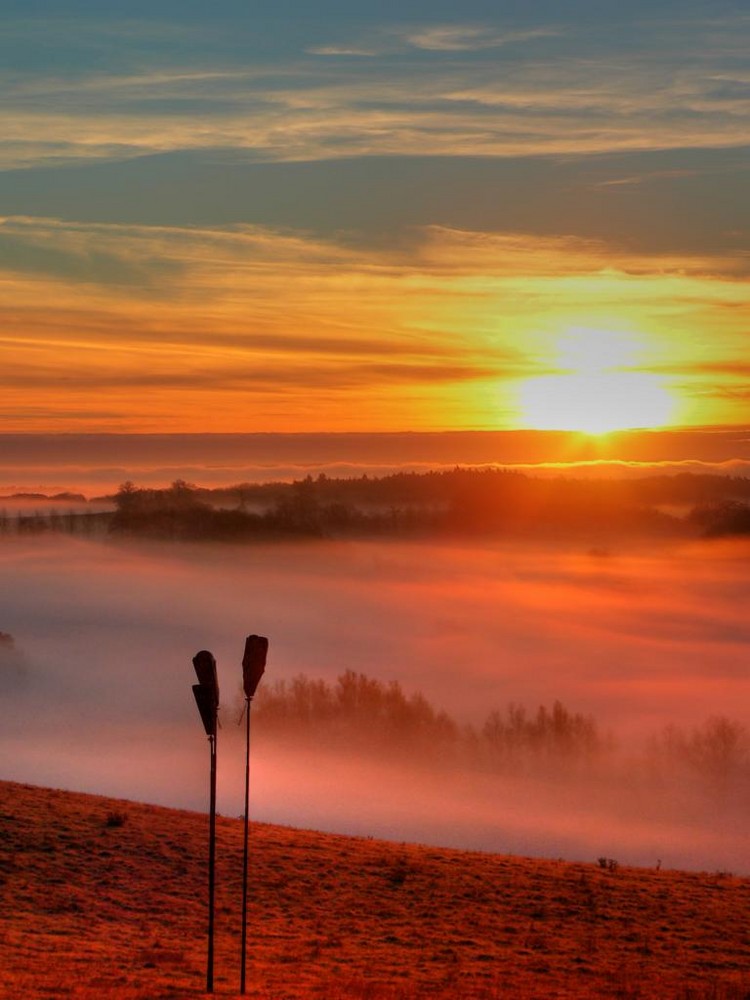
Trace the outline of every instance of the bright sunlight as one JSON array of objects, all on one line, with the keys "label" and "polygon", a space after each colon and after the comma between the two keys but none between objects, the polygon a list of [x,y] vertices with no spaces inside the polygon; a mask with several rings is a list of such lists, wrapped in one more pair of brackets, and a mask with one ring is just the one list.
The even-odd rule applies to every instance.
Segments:
[{"label": "bright sunlight", "polygon": [[556,345],[556,363],[561,370],[560,374],[528,378],[519,387],[520,416],[524,424],[535,429],[570,430],[596,434],[633,428],[655,428],[669,423],[677,402],[661,377],[650,373],[623,369],[641,362],[642,344],[636,337],[620,332],[573,327],[561,335]]}]

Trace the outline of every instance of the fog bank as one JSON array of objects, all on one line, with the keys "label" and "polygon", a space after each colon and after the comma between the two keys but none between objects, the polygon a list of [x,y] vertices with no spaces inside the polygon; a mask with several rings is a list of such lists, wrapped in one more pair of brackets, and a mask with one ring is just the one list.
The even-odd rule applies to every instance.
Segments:
[{"label": "fog bank", "polygon": [[[45,536],[28,540],[6,536],[0,545],[1,629],[16,638],[14,662],[0,656],[0,685],[9,718],[0,738],[3,777],[205,810],[209,752],[191,692],[193,653],[207,647],[217,658],[223,706],[220,748],[220,811],[237,816],[242,808],[242,737],[234,718],[244,636],[252,631],[270,636],[268,678],[301,674],[332,680],[347,668],[419,692],[460,721],[480,724],[489,710],[515,701],[533,708],[559,700],[574,711],[591,714],[626,747],[637,748],[668,724],[687,727],[721,714],[749,725],[747,544],[722,543],[604,550],[500,543],[451,545],[348,542],[261,546],[136,546]],[[253,816],[273,822],[517,853],[593,860],[602,854],[630,863],[749,871],[743,847],[747,807],[742,802],[670,787],[654,798],[620,785],[616,773],[574,782],[426,768],[406,760],[393,765],[323,750],[312,756],[279,741],[255,739],[253,753]]]}]

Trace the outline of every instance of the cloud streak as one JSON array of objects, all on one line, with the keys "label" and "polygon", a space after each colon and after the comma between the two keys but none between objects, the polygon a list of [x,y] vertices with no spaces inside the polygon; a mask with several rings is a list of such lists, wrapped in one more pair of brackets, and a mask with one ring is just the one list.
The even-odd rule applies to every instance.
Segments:
[{"label": "cloud streak", "polygon": [[227,39],[224,52],[212,46],[213,61],[183,48],[170,69],[141,68],[143,53],[122,71],[103,75],[100,70],[45,78],[38,71],[30,81],[17,72],[4,80],[8,99],[0,118],[4,140],[0,147],[0,164],[7,169],[74,160],[121,159],[177,150],[235,150],[264,161],[322,160],[356,156],[408,155],[509,157],[576,155],[667,149],[727,149],[748,144],[747,67],[741,44],[749,33],[746,17],[722,21],[684,20],[679,26],[644,23],[641,32],[612,51],[612,33],[579,26],[509,29],[486,24],[386,26],[354,41],[323,44],[252,68],[238,61]]}]

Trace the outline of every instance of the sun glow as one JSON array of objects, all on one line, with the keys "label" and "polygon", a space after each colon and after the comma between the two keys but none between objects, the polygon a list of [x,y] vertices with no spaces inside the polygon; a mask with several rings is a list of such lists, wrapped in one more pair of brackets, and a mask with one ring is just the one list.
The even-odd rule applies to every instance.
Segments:
[{"label": "sun glow", "polygon": [[547,376],[526,380],[519,391],[520,403],[525,424],[537,429],[581,431],[592,434],[601,434],[620,429],[657,427],[668,423],[674,407],[673,398],[657,376],[635,372],[614,372],[598,374]]},{"label": "sun glow", "polygon": [[676,400],[660,376],[628,368],[638,363],[641,345],[637,339],[619,332],[575,328],[565,332],[558,340],[556,361],[561,373],[526,379],[519,388],[519,403],[523,424],[537,429],[568,430],[597,434],[632,428],[653,428],[668,424],[676,406]]}]

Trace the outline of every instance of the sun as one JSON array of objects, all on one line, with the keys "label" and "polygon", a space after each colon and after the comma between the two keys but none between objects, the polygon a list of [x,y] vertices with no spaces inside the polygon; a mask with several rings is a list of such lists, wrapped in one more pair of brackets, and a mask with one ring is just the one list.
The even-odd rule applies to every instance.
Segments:
[{"label": "sun", "polygon": [[560,336],[557,345],[556,367],[559,373],[525,379],[519,386],[518,401],[522,421],[525,426],[540,429],[577,431],[597,435],[619,430],[638,428],[655,428],[668,424],[677,403],[661,376],[634,368],[640,344],[637,339],[619,332],[574,328]]},{"label": "sun", "polygon": [[519,398],[524,424],[539,429],[579,431],[595,435],[632,428],[653,428],[668,424],[674,405],[672,397],[657,376],[636,372],[614,372],[600,374],[545,376],[526,380],[520,388]]}]

